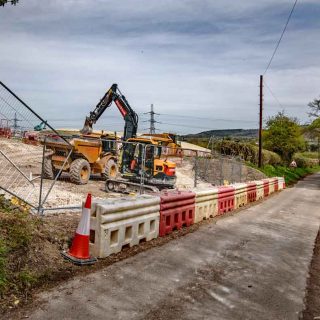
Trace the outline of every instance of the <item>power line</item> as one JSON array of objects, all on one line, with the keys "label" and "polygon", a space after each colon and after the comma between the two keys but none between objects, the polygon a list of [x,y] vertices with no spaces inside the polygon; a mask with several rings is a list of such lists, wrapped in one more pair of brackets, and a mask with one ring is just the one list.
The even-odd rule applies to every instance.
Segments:
[{"label": "power line", "polygon": [[211,127],[195,126],[189,125],[185,125],[181,124],[173,123],[159,122],[162,124],[175,126],[179,127],[194,128],[198,129],[211,130],[218,130],[220,129],[216,129]]},{"label": "power line", "polygon": [[253,120],[236,119],[218,118],[214,119],[214,118],[203,117],[191,116],[184,115],[172,114],[161,113],[160,115],[164,115],[173,117],[184,118],[196,119],[205,120],[216,122],[218,121],[229,122],[239,122],[250,123],[254,123],[257,121]]},{"label": "power line", "polygon": [[266,82],[265,80],[264,83],[267,88],[273,97],[282,109],[285,109],[282,104],[281,104],[279,100],[273,92],[269,86]]},{"label": "power line", "polygon": [[267,66],[264,72],[264,76],[265,75],[271,64],[279,46],[286,30],[292,15],[298,0],[295,0],[295,1],[289,15],[283,30],[275,48]]}]

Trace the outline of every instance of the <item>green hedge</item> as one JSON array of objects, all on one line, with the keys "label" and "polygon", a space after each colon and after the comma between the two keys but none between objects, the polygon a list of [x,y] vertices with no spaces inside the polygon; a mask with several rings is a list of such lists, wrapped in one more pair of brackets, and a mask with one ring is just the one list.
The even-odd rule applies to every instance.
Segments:
[{"label": "green hedge", "polygon": [[285,179],[286,184],[289,185],[296,182],[305,176],[312,173],[320,171],[320,167],[318,166],[312,168],[302,167],[294,168],[290,168],[281,166],[277,166],[267,165],[259,169],[261,171],[268,177],[283,176]]},{"label": "green hedge", "polygon": [[[229,140],[221,140],[214,143],[214,149],[221,153],[226,155],[239,156],[244,160],[252,163],[257,164],[258,162],[258,146],[249,143],[241,142],[237,142]],[[266,150],[262,150],[262,163],[265,165],[269,164],[272,165],[278,165],[282,163],[281,159],[279,155],[273,152]]]}]

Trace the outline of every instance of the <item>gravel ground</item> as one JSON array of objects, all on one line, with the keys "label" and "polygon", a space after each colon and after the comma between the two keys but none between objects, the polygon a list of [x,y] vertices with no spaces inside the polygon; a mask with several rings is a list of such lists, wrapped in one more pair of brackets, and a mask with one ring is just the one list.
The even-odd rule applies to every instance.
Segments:
[{"label": "gravel ground", "polygon": [[[93,196],[98,198],[115,197],[115,194],[108,194],[104,192],[104,181],[99,177],[93,177],[87,185],[75,185],[70,182],[68,174],[63,174],[56,183],[52,189],[47,199],[44,207],[49,208],[71,206],[79,206],[86,196],[87,192],[91,192]],[[41,173],[42,146],[27,145],[17,140],[5,139],[0,139],[0,150],[4,152],[19,168],[24,173],[26,177],[39,177]],[[37,206],[39,202],[40,184],[40,179],[35,179],[32,184],[22,177],[20,173],[16,170],[0,155],[0,165],[3,165],[0,169],[0,185],[6,186],[10,185],[9,190],[13,192],[30,203]],[[176,173],[177,177],[176,187],[180,189],[192,189],[194,186],[194,160],[188,157],[184,159],[172,157],[169,159],[176,163],[177,167]],[[42,201],[52,186],[53,181],[44,179],[43,186]],[[197,182],[197,187],[201,189],[212,185],[198,177]],[[213,171],[219,170],[218,166],[214,166]]]}]

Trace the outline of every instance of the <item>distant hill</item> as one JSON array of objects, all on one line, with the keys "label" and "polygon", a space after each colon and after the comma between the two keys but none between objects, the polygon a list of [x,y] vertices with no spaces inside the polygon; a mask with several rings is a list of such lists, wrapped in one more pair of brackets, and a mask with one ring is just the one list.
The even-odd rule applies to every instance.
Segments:
[{"label": "distant hill", "polygon": [[258,129],[225,129],[221,130],[214,130],[204,131],[196,134],[192,134],[184,135],[183,137],[188,139],[189,138],[208,138],[212,136],[216,138],[230,137],[235,138],[249,138],[247,139],[259,137],[258,136]]}]

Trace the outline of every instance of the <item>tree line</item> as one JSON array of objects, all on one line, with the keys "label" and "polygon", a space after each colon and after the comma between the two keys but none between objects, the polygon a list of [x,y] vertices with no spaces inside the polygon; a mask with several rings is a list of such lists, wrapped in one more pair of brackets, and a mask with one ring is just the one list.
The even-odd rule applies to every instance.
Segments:
[{"label": "tree line", "polygon": [[310,125],[306,127],[301,126],[297,118],[287,116],[283,111],[268,119],[266,125],[266,129],[263,133],[263,147],[280,155],[284,162],[287,164],[293,159],[295,153],[305,151],[307,147],[306,142],[304,138],[304,134],[308,134],[311,138],[318,139],[318,147],[319,149],[320,129],[320,99],[315,99],[308,104],[310,110],[308,114],[312,121]]}]

